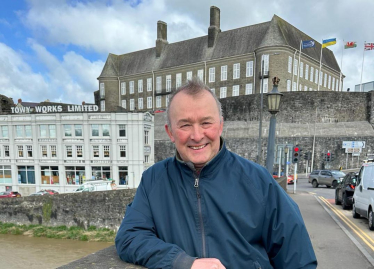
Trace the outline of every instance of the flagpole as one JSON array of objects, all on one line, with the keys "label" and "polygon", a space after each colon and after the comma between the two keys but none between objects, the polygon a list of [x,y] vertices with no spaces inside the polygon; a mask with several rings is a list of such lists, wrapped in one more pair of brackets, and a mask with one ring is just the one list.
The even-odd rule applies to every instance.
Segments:
[{"label": "flagpole", "polygon": [[299,86],[299,79],[300,75],[299,73],[301,64],[300,60],[301,56],[302,40],[300,40],[300,44],[299,57],[298,63],[297,78],[297,88],[296,86],[297,91],[301,91],[302,90],[298,88]]},{"label": "flagpole", "polygon": [[320,75],[321,77],[321,71],[322,61],[322,57],[323,43],[323,39],[321,45],[320,61],[319,71],[317,83],[318,83],[317,91],[319,91],[320,85],[319,81],[321,80]]},{"label": "flagpole", "polygon": [[363,72],[364,62],[365,48],[366,40],[364,43],[363,55],[362,66],[361,76],[360,87],[360,93],[362,90],[362,82]]},{"label": "flagpole", "polygon": [[343,41],[343,45],[342,52],[341,61],[340,72],[339,85],[340,83],[339,87],[339,91],[342,91],[342,74],[343,60],[344,44],[344,39]]}]

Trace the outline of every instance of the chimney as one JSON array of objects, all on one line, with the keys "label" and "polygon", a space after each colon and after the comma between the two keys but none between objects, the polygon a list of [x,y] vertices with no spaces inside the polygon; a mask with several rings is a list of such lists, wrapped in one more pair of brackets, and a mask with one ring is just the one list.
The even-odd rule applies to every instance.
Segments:
[{"label": "chimney", "polygon": [[213,47],[215,43],[219,32],[221,32],[220,25],[220,9],[214,6],[211,6],[210,9],[210,26],[208,29],[208,47]]},{"label": "chimney", "polygon": [[82,105],[85,105],[85,101],[82,101]]},{"label": "chimney", "polygon": [[156,57],[159,58],[164,47],[164,46],[168,44],[167,39],[167,25],[166,23],[162,21],[158,21],[157,24],[157,31],[156,50]]},{"label": "chimney", "polygon": [[22,99],[18,99],[18,103],[21,104],[22,103]]}]

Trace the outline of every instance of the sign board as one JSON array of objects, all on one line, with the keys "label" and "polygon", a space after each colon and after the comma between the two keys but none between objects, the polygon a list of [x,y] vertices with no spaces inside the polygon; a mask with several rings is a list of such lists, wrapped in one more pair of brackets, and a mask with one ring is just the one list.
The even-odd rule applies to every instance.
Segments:
[{"label": "sign board", "polygon": [[[362,148],[345,148],[345,153],[349,153],[356,154],[358,153],[359,155],[362,151]],[[355,154],[354,156],[356,156]]]},{"label": "sign board", "polygon": [[366,142],[367,141],[343,141],[342,146],[342,148],[365,148]]},{"label": "sign board", "polygon": [[352,153],[352,156],[360,156],[360,153]]}]

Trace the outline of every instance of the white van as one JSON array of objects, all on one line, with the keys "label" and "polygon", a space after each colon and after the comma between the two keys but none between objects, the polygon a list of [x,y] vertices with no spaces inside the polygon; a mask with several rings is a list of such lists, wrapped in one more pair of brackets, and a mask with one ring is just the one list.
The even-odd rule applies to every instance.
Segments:
[{"label": "white van", "polygon": [[93,181],[88,181],[84,183],[77,189],[73,192],[86,192],[101,191],[112,190],[111,183],[111,181],[95,180]]},{"label": "white van", "polygon": [[353,197],[353,207],[352,212],[353,218],[358,218],[361,216],[368,219],[369,230],[374,230],[374,212],[373,214],[374,206],[374,163],[364,163],[361,168],[358,176],[354,194]]}]

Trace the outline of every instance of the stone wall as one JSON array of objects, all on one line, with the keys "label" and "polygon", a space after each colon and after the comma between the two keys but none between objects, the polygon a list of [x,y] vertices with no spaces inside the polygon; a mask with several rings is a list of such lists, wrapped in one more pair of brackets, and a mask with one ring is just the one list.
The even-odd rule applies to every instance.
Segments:
[{"label": "stone wall", "polygon": [[127,205],[132,202],[137,189],[128,189],[124,190],[106,191],[84,193],[74,193],[44,196],[34,196],[18,198],[0,199],[0,221],[3,222],[21,224],[39,224],[47,226],[58,226],[65,225],[69,227],[74,226],[78,226],[86,228],[92,225],[101,228],[108,228],[117,231],[123,219]]}]

